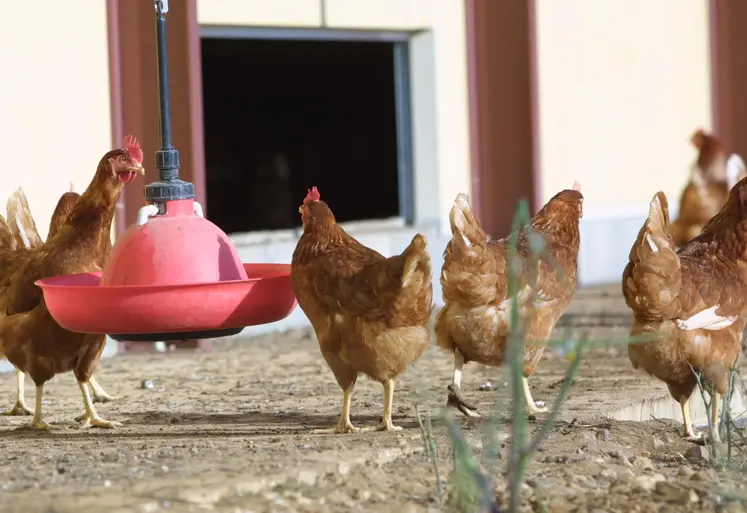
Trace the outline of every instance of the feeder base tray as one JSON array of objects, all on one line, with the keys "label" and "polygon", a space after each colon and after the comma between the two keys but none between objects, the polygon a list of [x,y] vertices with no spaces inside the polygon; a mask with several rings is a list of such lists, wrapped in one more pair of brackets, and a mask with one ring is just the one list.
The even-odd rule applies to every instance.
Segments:
[{"label": "feeder base tray", "polygon": [[239,334],[244,328],[236,328],[198,331],[182,332],[162,333],[118,334],[109,334],[108,336],[118,342],[135,342],[184,341],[194,339],[210,339],[231,336]]},{"label": "feeder base tray", "polygon": [[291,313],[297,305],[290,278],[290,264],[244,264],[248,279],[215,282],[172,285],[100,285],[102,273],[86,273],[45,278],[36,282],[42,289],[49,314],[65,329],[76,332],[106,334],[117,341],[149,342],[215,338],[238,334],[244,327],[279,321]]}]

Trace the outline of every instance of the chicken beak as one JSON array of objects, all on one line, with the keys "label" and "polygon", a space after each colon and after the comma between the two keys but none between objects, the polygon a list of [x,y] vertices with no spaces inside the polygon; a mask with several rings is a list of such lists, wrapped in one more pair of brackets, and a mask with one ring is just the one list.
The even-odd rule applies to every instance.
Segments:
[{"label": "chicken beak", "polygon": [[128,171],[133,172],[134,172],[143,176],[145,175],[145,170],[143,166],[139,165],[140,166],[135,166],[128,168]]}]

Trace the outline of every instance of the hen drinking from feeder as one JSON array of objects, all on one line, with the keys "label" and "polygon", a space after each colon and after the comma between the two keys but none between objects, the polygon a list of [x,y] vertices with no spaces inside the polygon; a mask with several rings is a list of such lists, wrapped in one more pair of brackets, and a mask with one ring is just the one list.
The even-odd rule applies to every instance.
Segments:
[{"label": "hen drinking from feeder", "polygon": [[57,234],[31,253],[12,276],[8,285],[0,294],[0,347],[10,362],[21,371],[29,375],[36,385],[36,403],[31,429],[50,429],[41,416],[43,385],[56,374],[73,370],[84,400],[85,413],[81,418],[83,427],[93,426],[110,428],[119,424],[101,418],[95,410],[89,389],[93,373],[105,343],[105,335],[75,333],[63,329],[49,314],[40,289],[33,283],[41,278],[69,274],[101,271],[101,248],[107,248],[115,207],[124,185],[131,182],[137,174],[145,174],[142,165],[143,153],[136,139],[129,136],[124,141],[123,148],[108,152],[101,160],[91,183],[75,204],[66,221]]}]

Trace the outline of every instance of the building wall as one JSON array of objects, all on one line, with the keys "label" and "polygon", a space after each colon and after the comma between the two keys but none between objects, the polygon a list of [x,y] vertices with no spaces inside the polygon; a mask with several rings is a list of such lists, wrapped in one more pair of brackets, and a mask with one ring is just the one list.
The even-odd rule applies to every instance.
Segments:
[{"label": "building wall", "polygon": [[571,185],[574,179],[581,181],[585,214],[581,224],[580,280],[583,285],[619,281],[631,247],[648,212],[648,203],[656,191],[663,190],[670,200],[672,215],[676,215],[679,197],[696,154],[688,139],[697,127],[711,129],[712,113],[708,0],[563,0],[536,0],[538,98],[541,198],[545,201],[558,191]]},{"label": "building wall", "polygon": [[0,67],[3,77],[0,81],[0,138],[3,150],[3,178],[0,182],[0,212],[4,213],[5,198],[20,185],[24,188],[42,237],[46,236],[49,220],[59,196],[68,189],[71,180],[77,192],[82,192],[88,184],[100,158],[111,149],[111,129],[106,2],[91,0],[67,0],[63,2],[46,2],[43,8],[30,8],[25,2],[3,2],[0,20]]},{"label": "building wall", "polygon": [[465,24],[464,2],[457,0],[277,0],[271,2],[261,0],[198,0],[198,19],[201,25],[229,25],[409,31],[413,32],[411,48],[411,71],[414,141],[416,224],[439,225],[448,230],[447,215],[456,191],[469,192],[469,171],[470,167]]},{"label": "building wall", "polygon": [[539,141],[541,152],[541,193],[544,201],[577,178],[583,187],[587,212],[647,203],[656,191],[662,190],[671,198],[678,197],[695,153],[689,142],[690,135],[698,125],[710,130],[712,117],[711,106],[708,0],[563,0],[536,0],[537,50],[539,92]]}]

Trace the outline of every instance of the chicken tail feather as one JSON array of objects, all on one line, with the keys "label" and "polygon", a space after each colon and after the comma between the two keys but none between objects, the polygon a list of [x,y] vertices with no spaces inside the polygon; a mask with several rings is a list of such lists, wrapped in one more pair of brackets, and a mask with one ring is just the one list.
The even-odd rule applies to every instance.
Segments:
[{"label": "chicken tail feather", "polygon": [[18,247],[24,247],[28,249],[36,248],[42,245],[42,241],[39,235],[23,189],[19,187],[9,198],[6,205],[7,213],[7,223],[9,226]]},{"label": "chicken tail feather", "polygon": [[739,154],[733,153],[726,162],[726,170],[727,182],[729,190],[742,178],[747,174],[747,168],[743,160]]},{"label": "chicken tail feather", "polygon": [[16,246],[14,237],[12,232],[9,226],[3,217],[0,214],[0,249],[14,249]]},{"label": "chicken tail feather", "polygon": [[450,222],[452,234],[452,244],[458,248],[463,252],[471,253],[480,248],[484,248],[489,238],[482,228],[479,220],[475,215],[471,208],[467,195],[463,193],[459,193],[455,199],[450,214]]},{"label": "chicken tail feather", "polygon": [[624,271],[622,287],[627,304],[634,312],[656,318],[663,317],[668,318],[675,309],[681,285],[681,264],[672,235],[667,198],[662,192],[658,192],[651,201],[649,215],[641,229],[629,255],[629,262]]},{"label": "chicken tail feather", "polygon": [[405,260],[403,267],[401,282],[402,287],[404,288],[411,284],[419,271],[423,276],[423,282],[430,283],[432,277],[432,273],[430,257],[427,248],[427,242],[425,237],[418,233],[413,238],[410,244],[403,252]]}]

